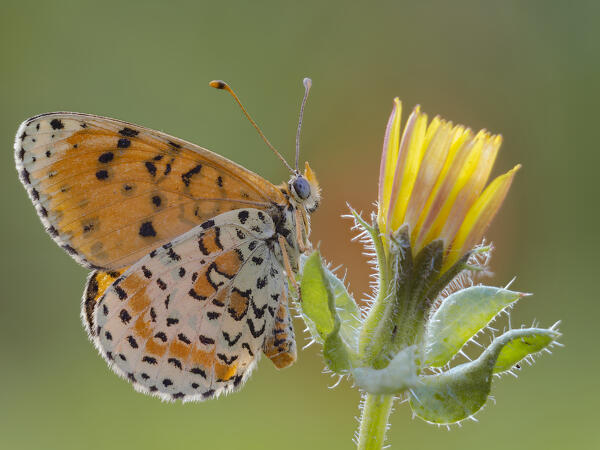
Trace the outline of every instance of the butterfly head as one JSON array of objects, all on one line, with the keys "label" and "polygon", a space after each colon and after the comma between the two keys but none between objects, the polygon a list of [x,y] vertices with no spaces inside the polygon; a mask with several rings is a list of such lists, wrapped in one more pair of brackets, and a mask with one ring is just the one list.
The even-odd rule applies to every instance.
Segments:
[{"label": "butterfly head", "polygon": [[288,183],[288,188],[292,198],[297,205],[302,205],[307,212],[311,213],[315,211],[319,205],[320,199],[320,188],[315,174],[306,161],[304,174],[298,173],[293,174]]}]

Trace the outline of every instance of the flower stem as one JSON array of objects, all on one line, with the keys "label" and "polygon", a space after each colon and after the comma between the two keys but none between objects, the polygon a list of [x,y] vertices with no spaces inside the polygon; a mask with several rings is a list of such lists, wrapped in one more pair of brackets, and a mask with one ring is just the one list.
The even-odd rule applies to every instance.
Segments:
[{"label": "flower stem", "polygon": [[365,394],[365,399],[361,419],[359,431],[358,450],[380,450],[384,443],[389,416],[392,408],[393,400],[393,395],[383,395]]}]

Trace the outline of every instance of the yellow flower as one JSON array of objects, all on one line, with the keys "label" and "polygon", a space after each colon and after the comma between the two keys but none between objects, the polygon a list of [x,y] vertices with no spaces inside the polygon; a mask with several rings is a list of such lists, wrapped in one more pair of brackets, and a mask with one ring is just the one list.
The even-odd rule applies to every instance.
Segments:
[{"label": "yellow flower", "polygon": [[492,135],[483,129],[475,135],[470,129],[460,125],[455,125],[437,116],[429,124],[426,114],[421,112],[419,106],[414,108],[403,130],[401,126],[401,103],[397,97],[386,130],[380,170],[377,223],[384,238],[406,224],[409,228],[412,250],[415,255],[428,244],[439,239],[443,240],[445,252],[442,273],[449,268],[481,241],[485,231],[500,207],[508,191],[519,165],[508,172],[495,178],[484,190],[502,140],[501,135]]}]

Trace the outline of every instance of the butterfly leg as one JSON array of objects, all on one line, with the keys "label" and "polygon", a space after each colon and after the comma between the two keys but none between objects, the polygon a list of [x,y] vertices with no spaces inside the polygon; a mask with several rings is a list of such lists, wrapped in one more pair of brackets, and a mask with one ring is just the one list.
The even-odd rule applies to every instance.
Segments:
[{"label": "butterfly leg", "polygon": [[300,226],[305,224],[302,218],[300,209],[296,208],[295,212],[296,232],[296,238],[298,245],[300,253],[304,253],[306,249],[304,245],[303,232],[303,228]]},{"label": "butterfly leg", "polygon": [[267,337],[263,346],[263,352],[273,363],[279,369],[287,367],[293,364],[297,358],[295,337],[287,299],[285,293],[285,289],[283,289],[278,309],[275,315],[275,319],[272,331]]},{"label": "butterfly leg", "polygon": [[296,292],[299,292],[299,287],[297,283],[293,272],[291,266],[288,254],[286,248],[285,249],[286,241],[282,235],[278,235],[278,241],[281,249],[283,262],[284,262],[284,266],[288,277],[294,288]]}]

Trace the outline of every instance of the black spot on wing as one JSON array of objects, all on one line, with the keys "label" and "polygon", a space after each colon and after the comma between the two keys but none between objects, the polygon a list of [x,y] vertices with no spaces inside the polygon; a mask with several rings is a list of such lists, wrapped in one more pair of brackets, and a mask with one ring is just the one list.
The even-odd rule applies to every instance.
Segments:
[{"label": "black spot on wing", "polygon": [[206,379],[206,375],[205,371],[198,367],[195,367],[191,369],[190,368],[190,372],[201,376],[202,377]]},{"label": "black spot on wing", "polygon": [[142,359],[142,361],[152,365],[156,365],[158,363],[156,359],[156,358],[149,356],[144,356]]},{"label": "black spot on wing", "polygon": [[179,369],[182,370],[182,366],[181,361],[175,358],[168,358],[168,363],[169,363],[173,365]]},{"label": "black spot on wing", "polygon": [[131,336],[131,335],[127,337],[127,340],[131,347],[135,349],[136,348],[138,348],[138,344],[136,340],[133,336]]},{"label": "black spot on wing", "polygon": [[152,222],[148,221],[143,223],[142,223],[139,230],[139,235],[145,237],[154,237],[156,236],[156,232],[154,228],[153,227]]},{"label": "black spot on wing", "polygon": [[120,300],[125,300],[127,297],[127,293],[119,286],[115,285],[116,281],[114,284],[113,282],[115,292],[116,292]]},{"label": "black spot on wing", "polygon": [[267,276],[263,276],[265,277],[258,277],[257,280],[256,285],[258,289],[260,289],[264,288],[267,284]]},{"label": "black spot on wing", "polygon": [[243,210],[238,213],[238,218],[240,221],[240,223],[245,224],[249,216],[249,212],[247,210]]},{"label": "black spot on wing", "polygon": [[124,138],[122,138],[118,140],[117,147],[122,149],[130,147],[131,143],[130,139]]},{"label": "black spot on wing", "polygon": [[254,323],[251,319],[247,319],[247,324],[250,331],[253,337],[256,338],[260,337],[264,332],[265,330],[265,321],[263,321],[262,329],[256,330]]},{"label": "black spot on wing", "polygon": [[207,229],[213,227],[215,223],[214,220],[211,219],[204,222],[200,225],[202,227],[200,228]]},{"label": "black spot on wing", "polygon": [[119,314],[119,318],[120,317],[123,323],[127,324],[130,322],[131,318],[131,317],[127,310],[123,308]]},{"label": "black spot on wing", "polygon": [[154,163],[148,161],[144,163],[147,170],[153,177],[156,175],[156,170],[157,172],[156,165],[155,167]]},{"label": "black spot on wing", "polygon": [[98,161],[102,163],[107,163],[113,160],[114,156],[114,153],[112,152],[104,152],[98,159]]},{"label": "black spot on wing", "polygon": [[197,174],[201,172],[202,165],[198,164],[198,165],[191,169],[187,172],[181,175],[183,183],[187,186],[186,187],[190,185],[192,177]]},{"label": "black spot on wing", "polygon": [[254,314],[257,319],[258,319],[262,318],[265,312],[268,305],[269,304],[266,304],[261,307],[260,308],[256,306],[253,300],[251,300],[250,303],[251,306]]},{"label": "black spot on wing", "polygon": [[233,338],[232,339],[228,332],[223,331],[222,334],[225,340],[228,344],[230,347],[235,345],[241,337],[242,335],[242,333],[240,332]]},{"label": "black spot on wing", "polygon": [[55,130],[58,129],[63,129],[64,127],[64,125],[60,119],[53,119],[50,123],[51,127]]},{"label": "black spot on wing", "polygon": [[119,131],[119,133],[123,136],[130,137],[134,137],[138,135],[139,133],[139,132],[130,128],[126,127]]},{"label": "black spot on wing", "polygon": [[231,365],[232,363],[238,359],[238,355],[232,355],[232,356],[228,358],[225,354],[219,353],[218,352],[216,356],[221,360],[227,365]]},{"label": "black spot on wing", "polygon": [[207,299],[208,298],[199,294],[192,288],[188,291],[188,295],[193,298],[199,301],[202,301]]},{"label": "black spot on wing", "polygon": [[165,333],[163,332],[159,332],[155,334],[154,337],[161,340],[162,342],[166,342],[167,341],[167,337]]},{"label": "black spot on wing", "polygon": [[142,266],[142,270],[145,278],[150,278],[152,277],[152,273],[146,266]]},{"label": "black spot on wing", "polygon": [[30,177],[30,173],[24,168],[21,172],[21,176],[23,180],[26,184],[31,184]]},{"label": "black spot on wing", "polygon": [[199,335],[199,340],[202,344],[207,345],[211,345],[215,344],[215,340],[209,337],[203,335]]},{"label": "black spot on wing", "polygon": [[178,339],[186,344],[191,344],[191,343],[190,339],[186,337],[183,333],[179,333],[178,335]]},{"label": "black spot on wing", "polygon": [[181,260],[181,256],[179,254],[175,253],[173,249],[171,248],[169,248],[168,253],[167,253],[170,259],[174,261],[178,261]]}]

